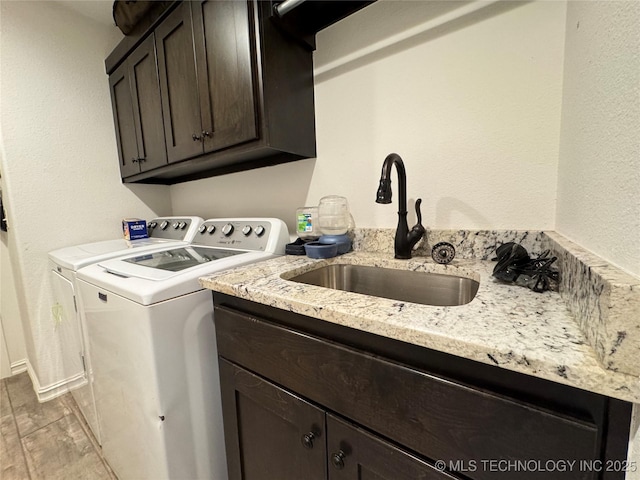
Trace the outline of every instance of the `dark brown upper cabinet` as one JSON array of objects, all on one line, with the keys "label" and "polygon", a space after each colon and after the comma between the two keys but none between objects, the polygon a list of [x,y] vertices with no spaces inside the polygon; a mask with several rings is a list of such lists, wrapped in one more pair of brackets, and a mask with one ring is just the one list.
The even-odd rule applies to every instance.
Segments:
[{"label": "dark brown upper cabinet", "polygon": [[[152,25],[144,43],[153,37],[157,54],[157,73],[159,77],[161,108],[158,118],[162,124],[167,163],[148,170],[121,169],[124,182],[164,183],[168,184],[302,159],[315,156],[315,132],[312,52],[297,40],[276,26],[272,19],[271,2],[250,1],[199,1],[178,3],[167,11]],[[115,84],[122,65],[129,62],[131,39],[125,39],[106,60],[110,83]],[[130,122],[116,120],[119,149],[130,148]],[[118,105],[114,99],[114,116]]]},{"label": "dark brown upper cabinet", "polygon": [[172,13],[155,31],[156,45],[158,53],[158,66],[162,91],[162,103],[166,142],[169,161],[173,162],[197,155],[202,152],[202,145],[192,137],[200,134],[201,129],[199,96],[197,88],[197,76],[195,58],[193,54],[193,42],[191,12],[188,2],[183,4]]},{"label": "dark brown upper cabinet", "polygon": [[[159,68],[163,94],[163,108],[169,161],[173,162],[257,139],[256,114],[251,54],[251,37],[248,4],[244,2],[197,1],[183,4],[156,29],[156,43],[159,54]],[[184,55],[185,51],[194,51],[196,56]]]},{"label": "dark brown upper cabinet", "polygon": [[117,69],[110,75],[109,80],[121,173],[122,178],[128,177],[166,165],[167,158],[163,128],[161,102],[158,74],[156,66],[156,54],[153,34],[137,47]]}]

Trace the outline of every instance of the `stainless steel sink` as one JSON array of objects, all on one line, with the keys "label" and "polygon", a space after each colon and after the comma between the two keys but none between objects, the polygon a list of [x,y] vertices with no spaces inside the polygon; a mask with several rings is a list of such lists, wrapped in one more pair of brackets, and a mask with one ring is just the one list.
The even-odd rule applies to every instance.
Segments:
[{"label": "stainless steel sink", "polygon": [[373,296],[434,306],[457,306],[469,303],[475,297],[480,284],[475,280],[458,276],[347,264],[331,264],[293,277],[289,280],[301,283]]}]

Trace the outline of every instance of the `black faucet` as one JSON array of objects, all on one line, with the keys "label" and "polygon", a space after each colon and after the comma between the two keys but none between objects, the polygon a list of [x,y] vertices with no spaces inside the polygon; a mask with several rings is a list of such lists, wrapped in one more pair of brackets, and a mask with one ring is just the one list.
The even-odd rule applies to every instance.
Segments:
[{"label": "black faucet", "polygon": [[390,177],[392,167],[395,163],[397,171],[399,186],[399,199],[398,222],[395,238],[395,259],[410,259],[413,248],[427,231],[421,223],[422,220],[420,211],[421,199],[416,200],[415,206],[418,223],[409,231],[407,220],[406,197],[406,173],[403,161],[399,155],[392,153],[385,158],[382,168],[380,183],[377,193],[376,199],[376,203],[385,204],[390,204],[392,195]]}]

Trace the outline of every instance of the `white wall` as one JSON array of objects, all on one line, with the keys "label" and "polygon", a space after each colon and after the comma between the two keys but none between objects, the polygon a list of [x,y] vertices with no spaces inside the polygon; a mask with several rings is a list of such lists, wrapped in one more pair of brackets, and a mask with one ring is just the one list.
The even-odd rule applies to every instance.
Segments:
[{"label": "white wall", "polygon": [[397,207],[375,204],[374,200],[383,159],[393,151],[402,155],[407,169],[409,198],[423,197],[424,224],[433,228],[479,228],[554,229],[566,4],[562,2],[483,2],[387,1],[382,0],[319,33],[314,57],[318,159],[171,186],[171,195],[174,212],[194,212],[205,217],[225,215],[273,215],[283,218],[292,230],[296,206],[315,205],[324,194],[347,195],[357,226],[395,227]]},{"label": "white wall", "polygon": [[124,186],[120,182],[107,78],[103,61],[121,37],[115,27],[108,28],[51,2],[4,2],[0,2],[0,96],[2,101],[0,138],[4,149],[2,164],[3,193],[10,225],[8,240],[9,258],[14,268],[16,297],[11,307],[2,302],[2,320],[6,322],[5,309],[19,310],[22,314],[28,359],[42,389],[61,381],[61,359],[50,313],[50,288],[47,269],[47,251],[65,246],[121,236],[120,220],[124,217],[150,217],[171,212],[168,188],[156,186]]},{"label": "white wall", "polygon": [[16,301],[17,297],[15,276],[9,253],[9,234],[0,231],[0,327],[2,339],[0,339],[0,378],[4,378],[25,368],[27,359],[24,331],[22,325],[23,317]]},{"label": "white wall", "polygon": [[614,1],[582,2],[569,2],[566,33],[565,75],[564,80],[556,230],[579,244],[636,275],[640,275],[640,2]]}]

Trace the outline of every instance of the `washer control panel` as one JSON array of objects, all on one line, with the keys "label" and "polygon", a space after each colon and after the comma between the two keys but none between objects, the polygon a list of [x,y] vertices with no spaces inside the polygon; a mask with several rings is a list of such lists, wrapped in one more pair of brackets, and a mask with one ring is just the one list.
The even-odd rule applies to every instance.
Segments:
[{"label": "washer control panel", "polygon": [[[201,245],[222,248],[228,248],[257,251],[264,251],[267,247],[268,241],[274,229],[270,219],[234,219],[206,220],[200,227],[197,234],[192,243],[195,245]],[[276,236],[279,232],[273,232]]]},{"label": "washer control panel", "polygon": [[147,230],[150,238],[173,240],[180,240],[189,241],[194,234],[196,228],[201,227],[202,218],[197,217],[162,217],[151,220],[147,224]]}]

